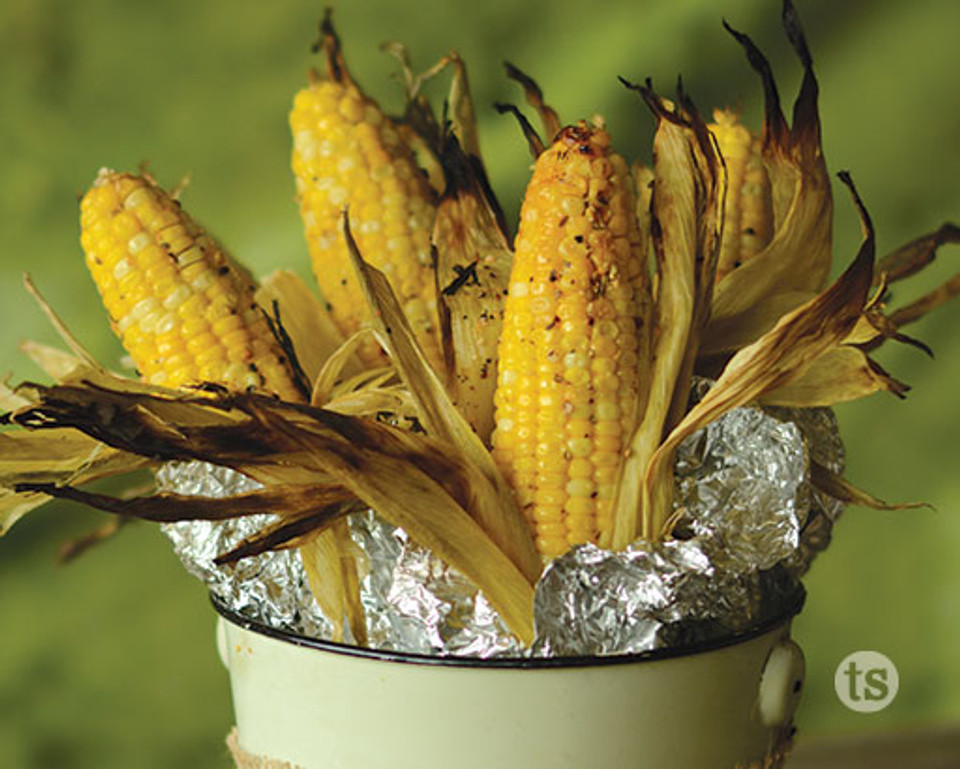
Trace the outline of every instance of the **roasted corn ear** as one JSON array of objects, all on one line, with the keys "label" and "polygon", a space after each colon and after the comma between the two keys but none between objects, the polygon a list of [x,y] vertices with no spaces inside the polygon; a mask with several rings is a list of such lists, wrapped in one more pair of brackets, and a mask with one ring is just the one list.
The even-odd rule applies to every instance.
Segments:
[{"label": "roasted corn ear", "polygon": [[608,133],[581,123],[562,130],[554,144],[539,157],[523,202],[501,338],[493,445],[494,457],[513,486],[535,535],[538,549],[545,558],[557,556],[575,544],[595,540],[612,526],[612,506],[619,464],[633,424],[638,385],[637,308],[641,273],[633,195],[625,161],[611,150]]},{"label": "roasted corn ear", "polygon": [[[340,57],[339,44],[330,25],[325,23],[324,47],[328,57],[327,76],[314,75],[311,83],[296,94],[289,120],[293,138],[292,166],[306,239],[318,285],[341,332],[347,337],[368,324],[368,312],[338,224],[344,210],[348,210],[356,242],[365,260],[386,274],[427,357],[439,371],[440,350],[435,281],[431,251],[431,237],[436,211],[436,194],[394,122],[351,80]],[[361,357],[370,364],[380,358],[375,344],[361,348]]]},{"label": "roasted corn ear", "polygon": [[271,392],[286,400],[302,400],[303,395],[290,371],[288,356],[276,340],[264,313],[253,299],[253,279],[181,208],[180,203],[148,177],[103,169],[81,201],[81,241],[87,263],[114,328],[143,378],[148,382],[174,388],[208,381],[237,389]]}]

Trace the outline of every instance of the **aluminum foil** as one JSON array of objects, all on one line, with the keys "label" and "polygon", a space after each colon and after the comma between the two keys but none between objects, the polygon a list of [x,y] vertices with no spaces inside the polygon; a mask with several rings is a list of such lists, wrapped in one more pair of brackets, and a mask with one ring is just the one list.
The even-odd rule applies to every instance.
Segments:
[{"label": "aluminum foil", "polygon": [[[206,584],[213,594],[229,608],[253,620],[276,628],[316,637],[329,637],[333,627],[320,611],[312,595],[299,552],[295,550],[285,550],[243,559],[233,565],[217,566],[214,559],[277,518],[272,515],[252,515],[226,521],[186,521],[161,525],[187,570]],[[208,497],[224,497],[260,488],[255,481],[231,469],[200,462],[168,463],[155,472],[159,490]]]},{"label": "aluminum foil", "polygon": [[361,598],[366,615],[368,635],[372,646],[383,649],[426,654],[447,654],[476,657],[517,656],[523,653],[523,646],[508,630],[502,620],[483,595],[472,583],[428,550],[413,543],[405,531],[390,525],[369,511],[351,516],[351,535],[366,555],[367,572],[361,583]]},{"label": "aluminum foil", "polygon": [[681,536],[698,536],[711,558],[728,569],[768,569],[792,555],[799,546],[801,530],[806,521],[809,505],[807,449],[800,430],[794,423],[779,420],[758,408],[739,408],[731,411],[703,428],[681,444],[677,452],[675,505],[682,513],[675,531]]},{"label": "aluminum foil", "polygon": [[[365,554],[361,595],[371,647],[413,653],[485,657],[522,654],[522,647],[484,597],[471,582],[427,550],[412,543],[406,533],[368,512],[351,516],[351,535]],[[229,608],[265,625],[327,640],[332,636],[332,625],[315,604],[298,550],[270,552],[222,567],[215,564],[214,559],[277,518],[271,515],[254,515],[227,521],[187,521],[161,525],[188,571],[199,579]],[[157,485],[162,490],[209,497],[222,497],[259,488],[258,483],[232,470],[204,463],[170,463],[157,471]]]},{"label": "aluminum foil", "polygon": [[[552,562],[539,583],[535,601],[536,640],[532,650],[535,656],[601,655],[635,653],[708,636],[711,632],[724,633],[750,624],[754,619],[756,579],[749,576],[719,573],[697,540],[672,540],[657,546],[633,546],[617,554],[590,545],[579,546]],[[699,634],[692,624],[701,623]],[[728,619],[734,626],[723,627]]]},{"label": "aluminum foil", "polygon": [[[768,412],[778,418],[791,421],[799,428],[806,442],[810,459],[837,474],[842,474],[845,466],[845,453],[834,412],[828,408],[793,409],[781,408],[768,408]],[[810,507],[801,535],[799,548],[790,562],[790,566],[799,576],[806,572],[814,558],[828,546],[831,540],[833,526],[845,508],[845,503],[826,494],[810,485],[808,490]]]},{"label": "aluminum foil", "polygon": [[[370,511],[350,516],[351,535],[363,553],[361,595],[371,647],[405,652],[483,657],[615,654],[696,643],[739,631],[778,613],[802,591],[798,579],[829,540],[831,527],[844,506],[810,487],[809,458],[838,473],[843,469],[843,452],[832,411],[744,408],[732,411],[689,438],[679,447],[676,468],[676,504],[679,520],[674,539],[655,546],[639,543],[619,554],[584,545],[553,561],[536,588],[536,639],[533,650],[524,650],[483,596],[466,578]],[[267,625],[328,639],[332,628],[314,602],[297,550],[268,553],[221,569],[212,560],[274,519],[270,516],[251,516],[228,522],[187,522],[163,526],[184,562],[229,607]],[[198,463],[169,465],[157,473],[161,488],[189,494],[223,496],[256,488],[255,482],[233,471]]]}]

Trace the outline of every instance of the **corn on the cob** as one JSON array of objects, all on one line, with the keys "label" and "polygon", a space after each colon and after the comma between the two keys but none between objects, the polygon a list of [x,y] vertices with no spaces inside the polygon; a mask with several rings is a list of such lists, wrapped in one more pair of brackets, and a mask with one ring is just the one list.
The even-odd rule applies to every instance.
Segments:
[{"label": "corn on the cob", "polygon": [[[296,95],[290,117],[293,140],[292,162],[304,228],[315,274],[336,323],[346,336],[367,325],[367,310],[340,231],[340,217],[345,208],[349,213],[352,232],[363,258],[387,275],[417,338],[434,367],[439,371],[440,350],[435,285],[430,239],[436,210],[435,194],[397,128],[350,80],[333,78],[316,80]],[[378,359],[376,347],[370,344],[361,350],[361,357],[371,363]]]},{"label": "corn on the cob", "polygon": [[212,381],[232,388],[268,391],[288,400],[301,400],[303,396],[290,375],[285,353],[273,335],[262,311],[253,300],[253,280],[181,208],[179,203],[147,177],[102,170],[81,202],[81,241],[88,265],[114,328],[145,381],[172,387]]},{"label": "corn on the cob", "polygon": [[612,506],[618,466],[632,426],[637,386],[637,291],[641,266],[636,251],[639,238],[627,168],[623,159],[611,151],[608,133],[582,123],[562,130],[554,144],[538,158],[523,204],[500,345],[493,454],[512,484],[536,536],[537,548],[546,559],[560,554],[575,544],[594,540],[612,526]]},{"label": "corn on the cob", "polygon": [[727,177],[726,197],[723,204],[724,226],[716,274],[717,281],[760,251],[769,243],[773,234],[773,212],[769,179],[760,150],[760,140],[739,122],[736,114],[730,110],[714,110],[714,122],[708,126],[716,139],[725,165]]}]

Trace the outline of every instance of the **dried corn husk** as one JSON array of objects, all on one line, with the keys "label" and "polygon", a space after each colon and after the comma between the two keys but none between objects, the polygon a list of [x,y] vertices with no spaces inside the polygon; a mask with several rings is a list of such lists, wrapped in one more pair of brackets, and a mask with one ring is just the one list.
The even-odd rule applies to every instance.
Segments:
[{"label": "dried corn husk", "polygon": [[70,429],[61,429],[38,434],[19,432],[0,433],[0,537],[4,534],[24,515],[49,500],[50,495],[34,491],[19,492],[15,490],[24,484],[80,485],[100,479],[125,474],[151,466],[150,459],[114,450],[88,436]]},{"label": "dried corn husk", "polygon": [[781,318],[775,326],[754,343],[740,350],[728,363],[714,386],[660,445],[649,464],[644,481],[644,515],[650,517],[650,530],[662,532],[671,513],[668,499],[660,488],[661,473],[671,466],[675,449],[683,439],[729,410],[759,398],[793,382],[825,354],[841,345],[855,327],[866,306],[873,277],[874,251],[874,235],[872,227],[848,177],[843,178],[851,187],[861,215],[866,237],[855,260],[834,284],[814,299]]},{"label": "dried corn husk", "polygon": [[654,142],[654,178],[651,208],[653,243],[657,261],[657,285],[652,322],[655,342],[647,358],[640,361],[641,371],[648,371],[643,417],[630,443],[630,452],[623,465],[615,508],[615,525],[612,545],[616,550],[625,547],[640,533],[649,539],[654,534],[640,523],[647,519],[640,512],[641,490],[639,480],[672,421],[685,410],[700,334],[709,316],[711,294],[719,244],[719,226],[716,215],[719,186],[716,159],[701,117],[681,93],[679,109],[674,109],[648,86],[636,87],[659,120]]},{"label": "dried corn husk", "polygon": [[194,396],[175,393],[87,370],[68,383],[38,390],[35,403],[10,415],[9,421],[30,428],[73,427],[124,452],[142,453],[161,460],[200,460],[231,467],[265,484],[265,490],[219,499],[159,495],[131,500],[118,500],[48,483],[27,483],[14,486],[15,491],[65,496],[117,512],[156,519],[218,517],[256,512],[276,512],[291,529],[269,540],[270,547],[304,543],[300,538],[325,527],[351,509],[355,500],[378,511],[388,522],[400,527],[478,585],[518,637],[528,642],[532,635],[532,585],[465,509],[476,498],[495,498],[494,492],[476,488],[485,481],[446,443],[419,433],[412,433],[375,421],[282,402],[254,394],[232,394],[220,391]]},{"label": "dried corn husk", "polygon": [[460,147],[455,137],[451,136],[445,141],[442,156],[448,184],[438,207],[433,239],[435,247],[438,294],[443,347],[451,398],[483,442],[487,442],[493,428],[493,396],[497,379],[497,349],[503,317],[503,302],[509,281],[512,253],[502,225],[502,216],[479,166]]},{"label": "dried corn husk", "polygon": [[789,39],[803,66],[804,74],[799,94],[794,105],[792,126],[788,126],[781,109],[778,94],[769,63],[749,37],[727,27],[744,49],[751,65],[761,77],[765,101],[762,152],[771,182],[774,214],[774,236],[766,248],[726,275],[715,288],[711,323],[705,334],[704,349],[715,352],[751,342],[770,329],[779,317],[810,299],[826,285],[832,262],[831,228],[832,224],[832,200],[829,177],[822,152],[817,98],[818,87],[809,51],[793,7],[787,3],[784,12],[784,25]]},{"label": "dried corn husk", "polygon": [[505,62],[506,76],[519,83],[523,89],[527,103],[535,109],[540,119],[546,141],[552,143],[562,127],[562,123],[556,111],[545,102],[542,91],[534,79],[509,62]]},{"label": "dried corn husk", "polygon": [[892,377],[878,364],[857,347],[844,344],[826,352],[815,361],[799,376],[792,381],[761,397],[760,401],[765,404],[801,408],[832,405],[865,397],[879,391],[886,391],[902,398],[908,390],[908,386]]},{"label": "dried corn husk", "polygon": [[335,521],[325,530],[313,534],[299,549],[312,592],[325,616],[330,619],[333,625],[332,641],[346,642],[345,626],[351,630],[350,640],[357,646],[367,646],[366,624],[360,597],[360,577],[358,571],[358,553],[351,537],[347,520],[342,518]]},{"label": "dried corn husk", "polygon": [[384,275],[364,262],[350,234],[348,223],[344,217],[344,233],[367,300],[374,309],[375,327],[399,374],[417,405],[424,427],[429,434],[446,443],[453,451],[468,477],[476,478],[468,483],[471,493],[467,507],[491,538],[532,584],[539,577],[540,561],[529,531],[508,485],[497,469],[490,454],[477,435],[455,407],[439,378],[431,368],[414,337]]},{"label": "dried corn husk", "polygon": [[877,510],[891,511],[929,507],[926,503],[920,502],[896,503],[888,503],[866,492],[819,463],[811,461],[811,483],[814,487],[833,498],[847,504],[853,504],[871,508]]},{"label": "dried corn husk", "polygon": [[[316,382],[320,371],[326,361],[343,346],[343,337],[325,306],[320,302],[296,273],[288,270],[277,270],[265,277],[260,283],[255,294],[255,300],[260,306],[274,309],[276,327],[286,333],[295,352],[295,357],[308,381],[312,384]],[[359,369],[359,361],[352,357],[343,367],[344,373],[356,373]]]}]

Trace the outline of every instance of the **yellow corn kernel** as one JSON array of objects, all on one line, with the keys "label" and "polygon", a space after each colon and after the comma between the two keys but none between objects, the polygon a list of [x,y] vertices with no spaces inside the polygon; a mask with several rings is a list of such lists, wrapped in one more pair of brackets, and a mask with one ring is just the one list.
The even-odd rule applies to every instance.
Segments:
[{"label": "yellow corn kernel", "polygon": [[[296,94],[289,120],[293,138],[292,163],[304,229],[314,273],[333,318],[345,336],[369,324],[368,313],[340,231],[340,217],[345,208],[349,213],[352,233],[363,258],[386,274],[429,361],[440,371],[440,332],[430,239],[436,212],[436,194],[395,125],[342,72],[334,71],[329,78],[315,81]],[[360,357],[370,364],[382,361],[377,346],[371,343],[361,348]]]},{"label": "yellow corn kernel", "polygon": [[636,396],[638,380],[635,326],[641,277],[637,250],[640,240],[626,165],[611,149],[607,132],[583,123],[563,129],[553,145],[538,158],[523,204],[500,344],[493,454],[521,501],[542,556],[551,559],[579,542],[594,541],[612,525],[610,486],[627,439],[626,405]]},{"label": "yellow corn kernel", "polygon": [[765,247],[773,236],[773,213],[769,178],[761,155],[759,139],[740,123],[736,114],[730,110],[718,110],[713,113],[715,122],[707,126],[716,138],[726,170],[726,194],[723,203],[724,224],[716,275],[719,280]]},{"label": "yellow corn kernel", "polygon": [[172,388],[207,381],[238,389],[252,388],[295,401],[303,398],[289,371],[286,356],[259,310],[254,313],[253,285],[248,275],[181,210],[179,203],[147,177],[102,170],[81,203],[81,240],[88,266],[121,341],[145,380]]}]

